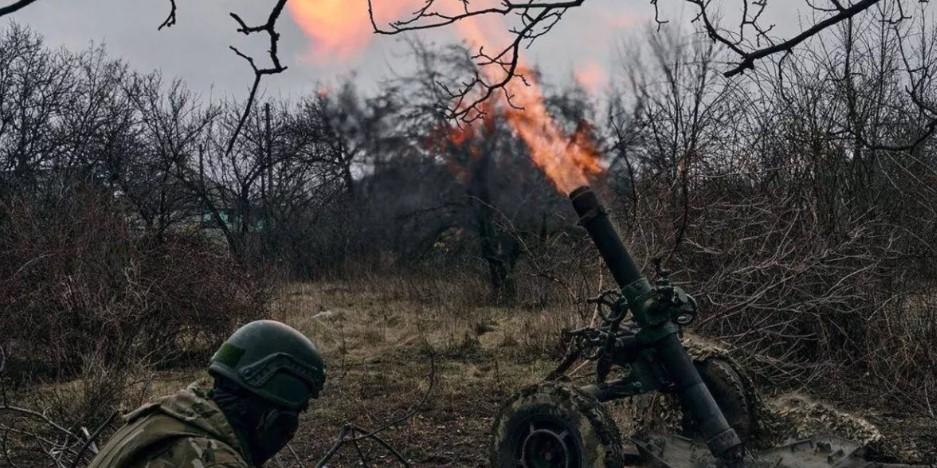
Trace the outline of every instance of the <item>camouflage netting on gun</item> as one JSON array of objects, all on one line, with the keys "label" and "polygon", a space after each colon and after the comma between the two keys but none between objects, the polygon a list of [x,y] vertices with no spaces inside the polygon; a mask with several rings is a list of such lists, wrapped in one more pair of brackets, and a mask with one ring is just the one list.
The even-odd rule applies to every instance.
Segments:
[{"label": "camouflage netting on gun", "polygon": [[[865,417],[837,408],[832,404],[801,393],[789,392],[773,395],[766,393],[764,388],[752,393],[756,417],[756,429],[750,445],[754,448],[766,448],[779,446],[792,441],[828,435],[850,440],[868,447],[878,456],[911,462],[927,461],[927,448],[899,440],[899,435],[889,433]],[[679,434],[683,417],[676,400],[671,396],[659,394],[645,394],[627,400],[611,403],[611,409],[624,434],[642,431]],[[724,359],[738,366],[738,359],[732,359],[734,352],[727,346],[718,342],[697,336],[686,334],[683,339],[688,352],[694,360],[699,361],[711,358]]]}]

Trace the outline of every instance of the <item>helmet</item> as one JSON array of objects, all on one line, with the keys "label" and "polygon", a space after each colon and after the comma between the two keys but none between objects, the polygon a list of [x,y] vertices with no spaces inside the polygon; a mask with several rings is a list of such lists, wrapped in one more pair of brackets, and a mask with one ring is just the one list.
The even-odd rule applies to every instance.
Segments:
[{"label": "helmet", "polygon": [[269,320],[261,320],[249,323],[241,327],[225,341],[211,359],[209,373],[227,378],[240,387],[272,403],[294,410],[302,409],[310,398],[317,398],[325,380],[325,365],[319,352],[313,343],[298,331],[280,322]]}]

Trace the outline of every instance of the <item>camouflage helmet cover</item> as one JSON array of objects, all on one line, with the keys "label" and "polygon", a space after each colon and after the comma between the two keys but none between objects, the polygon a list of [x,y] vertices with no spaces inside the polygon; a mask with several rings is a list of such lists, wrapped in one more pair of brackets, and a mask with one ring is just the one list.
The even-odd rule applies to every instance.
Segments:
[{"label": "camouflage helmet cover", "polygon": [[251,392],[268,401],[292,409],[301,409],[310,398],[316,398],[325,381],[325,365],[317,348],[308,338],[296,330],[280,322],[269,320],[259,320],[244,325],[227,339],[211,359],[209,372],[225,377],[244,389]]}]

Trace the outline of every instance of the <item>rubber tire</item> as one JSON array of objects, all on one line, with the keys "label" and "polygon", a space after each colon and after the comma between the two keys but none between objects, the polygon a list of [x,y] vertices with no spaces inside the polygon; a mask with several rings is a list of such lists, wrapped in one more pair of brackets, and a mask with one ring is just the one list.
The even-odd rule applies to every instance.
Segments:
[{"label": "rubber tire", "polygon": [[572,433],[577,442],[580,454],[579,467],[616,468],[624,466],[624,457],[619,429],[605,408],[596,399],[567,383],[547,382],[524,388],[515,394],[502,407],[494,422],[490,452],[491,466],[499,468],[517,468],[515,454],[520,451],[521,437],[532,421],[539,418],[547,418],[559,421]]},{"label": "rubber tire", "polygon": [[[752,390],[745,380],[730,362],[719,358],[709,358],[695,363],[702,379],[713,396],[730,426],[734,429],[744,445],[752,440],[756,427],[756,420]],[[683,419],[683,428],[684,434],[690,437],[698,437],[698,431],[695,421],[686,415]]]}]

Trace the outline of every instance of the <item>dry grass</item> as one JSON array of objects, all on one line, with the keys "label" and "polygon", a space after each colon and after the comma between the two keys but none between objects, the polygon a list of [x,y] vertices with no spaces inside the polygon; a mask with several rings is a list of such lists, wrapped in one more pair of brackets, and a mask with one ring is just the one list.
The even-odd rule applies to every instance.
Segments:
[{"label": "dry grass", "polygon": [[[551,370],[559,357],[558,338],[561,328],[586,323],[572,304],[561,304],[540,310],[483,306],[484,284],[455,281],[449,278],[420,279],[394,278],[365,278],[357,282],[296,283],[280,288],[271,305],[271,316],[298,328],[319,344],[329,364],[328,379],[324,393],[305,415],[298,435],[292,444],[302,464],[287,451],[280,455],[282,466],[312,466],[330,448],[344,423],[350,422],[368,429],[378,428],[413,409],[430,386],[431,360],[435,365],[435,383],[430,397],[412,419],[380,434],[417,466],[485,466],[492,421],[502,402],[519,388],[537,382]],[[876,445],[888,453],[904,455],[907,461],[922,460],[934,444],[927,445],[928,434],[933,434],[935,423],[925,417],[916,418],[864,408],[849,408],[876,423],[886,437]],[[159,371],[139,377],[126,393],[124,409],[128,410],[145,399],[167,394],[206,374],[200,367],[185,370]],[[655,419],[671,410],[660,397],[644,397],[607,404],[623,433],[628,435],[641,423],[661,426],[665,422]],[[822,411],[801,411],[794,422],[783,418],[774,422],[784,427],[815,424],[832,427],[829,415],[838,412],[823,405]],[[360,447],[373,466],[390,465],[393,457],[377,445],[365,442]],[[359,455],[348,445],[333,460],[332,466],[355,466]],[[35,395],[66,395],[78,382],[46,387]],[[575,375],[583,380],[591,377],[588,366]]]},{"label": "dry grass", "polygon": [[[289,286],[274,304],[273,316],[302,330],[320,345],[330,365],[329,378],[323,398],[314,405],[294,446],[307,463],[313,461],[326,452],[344,422],[351,421],[366,428],[378,427],[411,409],[429,387],[431,360],[435,362],[435,385],[429,402],[406,424],[385,433],[387,440],[418,465],[431,466],[447,465],[468,466],[485,464],[489,428],[501,402],[516,389],[540,380],[554,363],[557,337],[561,328],[577,318],[559,308],[536,312],[477,305],[482,285],[458,286],[448,281],[391,279],[379,282],[300,284]],[[388,454],[365,443],[364,452],[375,461]],[[352,462],[357,456],[350,447],[339,458],[339,465]]]},{"label": "dry grass", "polygon": [[[501,403],[515,390],[538,381],[553,368],[559,355],[558,338],[561,328],[580,325],[585,321],[569,303],[538,310],[481,306],[483,284],[459,283],[443,278],[417,280],[398,278],[370,278],[355,283],[341,282],[289,285],[274,303],[273,316],[300,329],[320,344],[330,364],[329,379],[324,395],[307,414],[300,433],[293,445],[305,464],[310,465],[329,449],[344,422],[350,421],[367,428],[376,428],[413,408],[428,387],[430,367],[429,348],[435,357],[436,383],[431,397],[412,420],[385,433],[387,440],[418,466],[485,466],[491,423]],[[851,409],[879,424],[886,438],[877,445],[888,454],[903,454],[906,460],[926,460],[930,449],[921,442],[936,426],[927,417],[886,417],[887,413],[866,407]],[[669,410],[658,397],[642,397],[638,400],[609,403],[609,408],[625,435],[635,429],[642,414],[644,424],[665,424],[653,419]],[[389,463],[392,458],[378,447],[365,444],[362,451],[375,463]],[[345,448],[336,466],[351,466],[358,459],[353,447]],[[584,379],[591,378],[588,366],[575,376]],[[283,464],[295,463],[294,457],[284,455]],[[833,425],[819,416],[815,424]],[[822,414],[836,412],[831,404]]]}]

